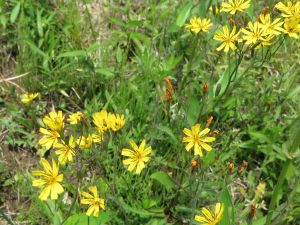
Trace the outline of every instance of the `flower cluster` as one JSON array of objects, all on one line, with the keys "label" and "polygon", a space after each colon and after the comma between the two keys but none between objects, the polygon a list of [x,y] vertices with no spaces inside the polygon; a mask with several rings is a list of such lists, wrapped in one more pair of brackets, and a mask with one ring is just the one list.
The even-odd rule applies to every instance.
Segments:
[{"label": "flower cluster", "polygon": [[190,21],[190,23],[186,25],[186,29],[191,31],[195,33],[198,33],[202,31],[204,32],[208,32],[208,31],[211,27],[214,24],[212,24],[210,19],[204,18],[199,18],[193,17]]},{"label": "flower cluster", "polygon": [[[300,2],[293,3],[288,1],[287,6],[280,1],[274,8],[280,11],[282,18],[272,18],[270,13],[262,12],[254,22],[250,21],[248,22],[246,27],[240,26],[231,18],[231,29],[228,25],[224,25],[221,29],[217,30],[214,36],[215,40],[222,43],[217,47],[217,51],[229,52],[229,50],[236,51],[238,43],[244,43],[248,46],[256,49],[262,46],[268,46],[272,45],[272,41],[277,35],[286,34],[290,37],[298,39],[299,38],[298,34],[300,31]],[[235,14],[238,12],[243,12],[250,7],[250,0],[230,0],[222,2],[220,12],[226,12],[231,14]],[[186,29],[192,32],[197,33],[202,31],[207,32],[213,25],[210,19],[206,18],[204,19],[193,17],[186,26]]]},{"label": "flower cluster", "polygon": [[[55,153],[57,156],[58,163],[52,157],[52,168],[46,159],[42,158],[40,162],[44,170],[37,170],[32,172],[32,176],[41,177],[33,181],[32,185],[42,187],[39,199],[45,200],[50,196],[51,199],[58,199],[59,194],[63,193],[63,188],[61,184],[63,180],[63,174],[59,174],[59,164],[63,165],[73,161],[76,154],[80,153],[79,149],[87,149],[92,147],[94,143],[99,143],[103,141],[105,132],[111,130],[116,132],[122,128],[125,124],[125,120],[124,115],[108,113],[104,110],[93,114],[93,120],[95,127],[88,126],[90,123],[86,120],[85,115],[81,112],[77,112],[70,115],[67,120],[70,124],[70,126],[78,125],[78,129],[84,127],[82,130],[88,130],[90,131],[86,136],[77,134],[83,132],[77,132],[70,134],[71,131],[77,131],[69,128],[65,123],[65,116],[62,111],[52,111],[42,119],[44,126],[39,129],[42,135],[38,143],[47,150],[53,148]],[[90,187],[91,194],[82,191],[82,195],[87,199],[82,199],[81,203],[91,205],[87,212],[87,215],[93,215],[97,216],[100,208],[104,209],[104,200],[98,197],[97,188],[94,186]],[[82,120],[82,126],[79,125]],[[141,167],[139,163],[139,168]]]},{"label": "flower cluster", "polygon": [[[63,180],[63,174],[59,174],[59,164],[64,165],[73,161],[76,154],[80,154],[80,149],[85,149],[92,148],[94,143],[99,143],[103,141],[105,133],[111,131],[116,132],[123,128],[125,124],[125,119],[123,114],[113,114],[103,109],[99,112],[94,113],[92,117],[92,121],[95,126],[91,128],[83,113],[81,112],[72,113],[67,120],[70,124],[70,126],[77,125],[82,121],[82,126],[87,126],[84,130],[92,131],[85,135],[76,136],[77,132],[70,134],[70,131],[75,129],[67,129],[68,127],[65,123],[65,115],[60,111],[52,111],[42,119],[45,126],[40,128],[41,135],[43,135],[39,141],[39,144],[48,150],[53,148],[58,158],[58,163],[52,158],[52,168],[46,159],[42,158],[41,161],[44,171],[40,170],[33,171],[32,176],[41,177],[33,181],[32,186],[41,186],[41,192],[39,198],[46,201],[48,197],[55,200],[64,190],[61,184]],[[127,157],[127,158],[123,160],[123,164],[128,167],[128,171],[132,171],[135,169],[135,174],[140,174],[145,167],[145,163],[150,160],[149,154],[153,151],[151,147],[146,147],[146,142],[144,139],[139,146],[131,139],[129,143],[132,149],[123,148],[121,155]],[[89,188],[91,194],[87,192],[82,192],[81,204],[85,204],[90,205],[86,213],[89,217],[91,215],[98,216],[100,209],[104,209],[105,207],[104,199],[99,197],[96,185]]]},{"label": "flower cluster", "polygon": [[102,111],[94,113],[93,116],[93,122],[95,125],[98,131],[102,133],[110,130],[115,131],[117,131],[121,129],[124,125],[125,124],[124,115],[115,114],[109,113],[105,110],[102,110]]}]

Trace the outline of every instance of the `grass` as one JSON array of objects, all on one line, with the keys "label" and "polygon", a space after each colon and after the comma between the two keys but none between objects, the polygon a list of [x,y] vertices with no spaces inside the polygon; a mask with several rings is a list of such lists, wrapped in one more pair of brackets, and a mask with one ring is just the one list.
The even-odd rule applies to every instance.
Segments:
[{"label": "grass", "polygon": [[[216,30],[224,24],[230,25],[227,13],[216,14],[208,8],[221,5],[215,1],[152,1],[75,1],[29,1],[0,1],[1,44],[0,51],[1,66],[0,89],[0,206],[0,223],[17,224],[141,224],[198,224],[194,219],[202,207],[210,207],[221,201],[225,206],[223,217],[219,224],[268,224],[298,224],[300,207],[299,154],[300,135],[299,104],[299,43],[294,39],[282,34],[273,41],[272,45],[257,49],[241,44],[235,53],[226,54],[215,50],[220,44],[213,39]],[[59,168],[64,175],[64,193],[56,200],[43,201],[38,198],[40,189],[31,185],[34,178],[30,172],[40,168],[38,161],[41,157],[58,159],[52,148],[49,152],[38,143],[40,138],[39,127],[45,127],[41,119],[53,109],[60,110],[66,115],[79,111],[84,113],[88,123],[73,127],[66,124],[66,137],[71,133],[77,137],[93,130],[92,115],[104,108],[109,112],[124,114],[126,121],[125,126],[118,132],[106,133],[103,142],[88,150],[78,150],[73,162]],[[204,128],[211,115],[214,119],[209,127],[217,139],[211,145],[214,149],[200,157],[186,151],[182,140],[184,128],[190,128],[198,122]],[[147,146],[152,146],[151,159],[139,176],[129,171],[122,163],[121,148],[128,148],[130,138],[139,143],[145,138]],[[105,199],[106,209],[102,210],[99,217],[86,217],[87,207],[80,204],[81,192],[87,190],[90,185],[96,185],[101,196]],[[245,27],[248,21],[254,21],[267,6],[274,17],[280,17],[279,11],[273,9],[277,1],[267,1],[253,0],[247,11],[231,17],[241,27]],[[184,26],[192,16],[209,17],[214,25],[209,32],[196,35],[186,30]],[[29,104],[22,104],[19,97],[26,92],[40,92],[40,97]],[[257,187],[262,183],[266,185],[262,195],[257,197]],[[167,89],[172,96],[167,99]],[[228,168],[231,162],[235,168]]]}]

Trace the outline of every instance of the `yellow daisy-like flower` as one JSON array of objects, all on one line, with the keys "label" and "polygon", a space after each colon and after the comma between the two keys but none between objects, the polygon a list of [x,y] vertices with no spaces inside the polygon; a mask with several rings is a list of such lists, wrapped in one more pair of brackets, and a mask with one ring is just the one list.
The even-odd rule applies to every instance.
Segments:
[{"label": "yellow daisy-like flower", "polygon": [[205,18],[203,19],[199,17],[200,18],[194,17],[192,19],[191,17],[189,24],[186,24],[185,28],[190,31],[196,33],[198,33],[202,31],[204,32],[208,32],[208,31],[213,24],[212,24],[210,19]]},{"label": "yellow daisy-like flower", "polygon": [[241,30],[244,35],[242,36],[243,40],[245,40],[247,45],[253,45],[258,44],[257,48],[258,47],[260,47],[262,45],[269,45],[272,43],[268,42],[271,40],[272,36],[268,36],[266,39],[266,37],[268,34],[262,29],[261,28],[258,22],[253,22],[255,23],[249,22],[248,25],[248,29],[242,28]]},{"label": "yellow daisy-like flower", "polygon": [[238,41],[239,37],[239,32],[236,33],[236,29],[235,25],[230,33],[229,29],[227,25],[222,27],[223,31],[223,32],[220,30],[217,31],[214,37],[214,39],[218,41],[223,42],[217,49],[217,51],[224,49],[224,52],[228,52],[230,48],[234,52],[237,48],[235,43]]},{"label": "yellow daisy-like flower", "polygon": [[202,157],[203,155],[202,148],[206,150],[207,151],[211,151],[212,149],[212,147],[207,144],[207,143],[215,141],[215,137],[205,137],[210,131],[210,129],[209,128],[205,128],[205,129],[201,131],[201,129],[200,124],[197,124],[193,126],[191,130],[184,128],[183,132],[187,136],[182,138],[184,143],[188,143],[185,147],[186,150],[189,151],[194,147],[194,155],[199,155]]},{"label": "yellow daisy-like flower", "polygon": [[291,37],[297,39],[299,39],[298,33],[300,32],[300,19],[285,19],[284,26],[284,30],[283,32],[287,34]]},{"label": "yellow daisy-like flower", "polygon": [[84,116],[85,115],[81,112],[79,111],[75,113],[74,113],[69,116],[68,120],[70,124],[77,124]]},{"label": "yellow daisy-like flower", "polygon": [[93,143],[98,143],[102,141],[103,139],[103,134],[99,133],[97,134],[90,134],[86,137],[84,136],[80,136],[77,140],[76,142],[79,147],[79,148],[84,149],[91,148],[93,145]]},{"label": "yellow daisy-like flower", "polygon": [[93,143],[99,143],[103,141],[103,134],[99,133],[95,134],[93,134],[91,135]]},{"label": "yellow daisy-like flower", "polygon": [[42,186],[42,190],[39,196],[40,200],[47,200],[47,199],[50,194],[50,198],[55,200],[56,199],[57,199],[59,194],[63,193],[64,190],[60,183],[61,182],[63,181],[63,174],[59,174],[59,168],[55,161],[52,158],[52,168],[49,163],[46,159],[43,158],[39,161],[42,166],[44,170],[38,170],[32,171],[32,175],[35,176],[39,176],[43,178],[35,180],[32,182],[32,186]]},{"label": "yellow daisy-like flower", "polygon": [[62,140],[61,139],[61,143],[56,143],[55,142],[54,147],[58,149],[54,152],[60,157],[58,157],[58,161],[62,164],[64,164],[69,161],[73,161],[73,157],[75,154],[75,144],[73,136],[71,135],[69,138],[68,144],[67,144]]},{"label": "yellow daisy-like flower", "polygon": [[44,136],[40,139],[38,143],[42,146],[49,150],[51,147],[57,143],[59,138],[60,138],[60,134],[56,131],[49,130],[44,128],[40,128],[39,130]]},{"label": "yellow daisy-like flower", "polygon": [[299,1],[294,4],[290,1],[286,3],[288,4],[286,5],[285,5],[281,2],[280,2],[275,5],[275,9],[276,8],[282,12],[282,16],[287,18],[300,19],[300,3]]},{"label": "yellow daisy-like flower", "polygon": [[117,131],[121,129],[125,124],[125,119],[123,114],[119,115],[121,114],[114,114],[116,115],[112,115],[114,116],[112,129],[113,131]]},{"label": "yellow daisy-like flower", "polygon": [[58,111],[58,112],[53,111],[43,118],[44,125],[45,124],[50,130],[60,132],[64,127],[64,120],[65,116],[63,115],[62,111]]},{"label": "yellow daisy-like flower", "polygon": [[259,23],[260,28],[265,31],[268,35],[279,35],[282,31],[283,33],[283,29],[282,27],[283,23],[284,22],[280,21],[280,18],[276,18],[273,22],[271,19],[271,18],[270,14],[261,14],[259,17],[260,22]]},{"label": "yellow daisy-like flower", "polygon": [[143,139],[139,147],[137,145],[133,140],[130,140],[129,143],[132,149],[123,148],[121,154],[124,156],[128,157],[127,159],[123,160],[123,164],[127,166],[128,164],[128,171],[133,171],[136,167],[136,174],[140,174],[141,172],[145,167],[145,163],[149,161],[150,159],[150,157],[148,156],[152,151],[151,147],[149,147],[145,148],[146,143]]},{"label": "yellow daisy-like flower", "polygon": [[108,120],[108,114],[106,110],[104,109],[99,112],[94,113],[92,117],[93,117],[93,122],[95,125],[98,131],[102,133],[106,132],[107,130],[111,128],[111,125],[112,121],[110,120]]},{"label": "yellow daisy-like flower", "polygon": [[81,198],[81,199],[80,203],[86,205],[90,205],[86,213],[87,216],[91,216],[93,213],[93,216],[98,217],[100,209],[105,209],[105,204],[104,199],[99,197],[97,188],[96,186],[92,186],[88,188],[90,189],[88,190],[92,193],[91,194],[87,192],[82,192],[81,195],[85,198]]},{"label": "yellow daisy-like flower", "polygon": [[83,136],[80,136],[77,140],[76,142],[79,147],[80,148],[82,149],[91,148],[93,144],[93,140],[92,135],[88,135],[87,137]]},{"label": "yellow daisy-like flower", "polygon": [[222,2],[221,6],[221,10],[219,11],[229,12],[231,14],[236,14],[237,11],[239,11],[243,12],[248,8],[250,7],[250,0],[229,0],[225,2]]},{"label": "yellow daisy-like flower", "polygon": [[218,224],[221,220],[223,216],[224,206],[224,204],[222,203],[216,203],[214,210],[210,210],[205,207],[201,209],[201,213],[200,215],[196,215],[195,218],[196,221],[201,222],[202,225],[214,225]]},{"label": "yellow daisy-like flower", "polygon": [[29,103],[39,96],[39,93],[26,93],[22,95],[21,100],[22,103],[27,104]]}]

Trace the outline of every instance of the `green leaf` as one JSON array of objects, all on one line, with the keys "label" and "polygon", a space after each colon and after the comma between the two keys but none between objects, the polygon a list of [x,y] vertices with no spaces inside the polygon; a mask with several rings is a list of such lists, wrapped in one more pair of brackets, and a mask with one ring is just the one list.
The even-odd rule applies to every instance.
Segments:
[{"label": "green leaf", "polygon": [[183,7],[181,11],[180,11],[176,20],[176,24],[177,26],[182,27],[185,23],[185,22],[188,17],[191,10],[193,6],[193,4],[191,3],[189,3]]},{"label": "green leaf", "polygon": [[37,12],[37,27],[39,36],[42,37],[43,35],[43,30],[41,18],[41,13],[38,9]]},{"label": "green leaf", "polygon": [[272,142],[266,135],[261,132],[252,132],[250,131],[249,133],[252,138],[264,141],[270,144],[272,144]]},{"label": "green leaf", "polygon": [[187,119],[190,126],[194,125],[197,122],[198,118],[201,108],[201,103],[197,98],[196,96],[191,94],[188,98],[188,100],[185,106],[185,110],[187,115]]},{"label": "green leaf", "polygon": [[123,53],[121,48],[120,47],[119,45],[117,48],[116,55],[116,59],[118,63],[121,63],[123,58]]},{"label": "green leaf", "polygon": [[55,202],[54,200],[49,200],[48,198],[47,203],[43,202],[42,202],[47,213],[48,218],[49,218],[53,225],[60,225],[63,220],[62,214],[60,210],[58,209],[56,209]]},{"label": "green leaf", "polygon": [[91,45],[86,49],[87,53],[88,53],[98,50],[101,46],[102,45],[98,42],[95,42],[95,43]]},{"label": "green leaf", "polygon": [[91,216],[89,217],[84,213],[77,214],[73,215],[67,219],[64,225],[99,225],[107,223],[115,217],[115,213],[113,212],[105,211],[101,211],[98,217]]},{"label": "green leaf", "polygon": [[288,182],[290,181],[290,179],[296,175],[297,171],[296,167],[291,163],[290,163],[287,169],[287,172],[285,177]]},{"label": "green leaf", "polygon": [[17,4],[13,9],[10,16],[10,22],[13,23],[14,23],[18,15],[20,10],[21,2],[18,2]]},{"label": "green leaf", "polygon": [[25,43],[29,46],[32,51],[42,56],[46,59],[48,59],[48,55],[46,54],[35,45],[32,41],[28,40],[26,40]]},{"label": "green leaf", "polygon": [[162,171],[158,171],[160,172],[153,173],[150,177],[150,178],[155,180],[159,182],[161,184],[169,191],[176,188],[176,186],[174,182],[170,177],[169,175]]},{"label": "green leaf", "polygon": [[140,27],[144,25],[144,22],[140,21],[139,21],[133,20],[135,21],[129,21],[126,25],[126,27],[129,27],[127,28],[132,27]]},{"label": "green leaf", "polygon": [[300,144],[300,119],[298,118],[294,120],[292,124],[294,124],[293,125],[290,130],[289,140],[290,146],[290,152],[295,152],[299,146]]},{"label": "green leaf", "polygon": [[82,56],[86,56],[86,52],[83,50],[75,50],[77,51],[72,51],[61,53],[60,56],[59,54],[57,58],[68,57],[75,57]]},{"label": "green leaf", "polygon": [[230,66],[228,66],[214,87],[214,92],[215,96],[220,96],[224,94],[224,93],[227,89],[230,82],[231,77],[232,77],[234,72],[237,68],[237,60],[234,60],[236,61],[230,63]]},{"label": "green leaf", "polygon": [[160,125],[156,128],[159,130],[165,133],[171,138],[174,143],[178,143],[178,139],[174,134],[172,130],[168,127],[161,125]]},{"label": "green leaf", "polygon": [[151,209],[151,211],[146,210],[141,208],[142,207],[135,208],[126,204],[122,198],[120,198],[118,199],[124,209],[129,212],[136,214],[142,217],[164,217],[163,209],[159,208],[153,209]]},{"label": "green leaf", "polygon": [[112,68],[96,68],[95,71],[97,73],[105,76],[105,78],[111,78],[115,76],[114,69]]},{"label": "green leaf", "polygon": [[231,196],[227,188],[228,187],[225,187],[221,195],[220,202],[222,202],[224,205],[223,219],[220,221],[220,225],[226,225],[235,224],[233,223],[234,219],[234,208],[232,202]]}]

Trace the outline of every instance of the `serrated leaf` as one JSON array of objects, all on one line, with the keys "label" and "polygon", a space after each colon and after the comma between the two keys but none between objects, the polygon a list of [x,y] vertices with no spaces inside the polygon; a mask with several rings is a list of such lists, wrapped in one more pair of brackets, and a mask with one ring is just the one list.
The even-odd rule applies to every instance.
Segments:
[{"label": "serrated leaf", "polygon": [[162,185],[169,191],[176,188],[176,186],[174,182],[170,177],[169,175],[162,171],[158,171],[160,172],[156,172],[151,175],[150,178],[155,180],[159,182]]}]

